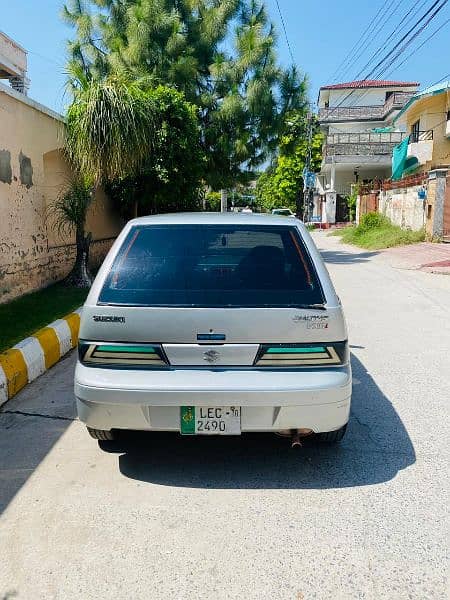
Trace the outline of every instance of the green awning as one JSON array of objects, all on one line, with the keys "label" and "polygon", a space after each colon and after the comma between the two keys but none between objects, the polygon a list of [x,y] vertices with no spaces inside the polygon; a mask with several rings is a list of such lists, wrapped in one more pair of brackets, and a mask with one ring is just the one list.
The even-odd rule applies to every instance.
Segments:
[{"label": "green awning", "polygon": [[387,126],[385,127],[377,127],[372,129],[371,131],[374,133],[389,133],[394,131],[394,128],[391,126]]},{"label": "green awning", "polygon": [[403,176],[409,174],[411,174],[416,171],[419,166],[419,162],[417,157],[413,156],[406,158],[403,169]]},{"label": "green awning", "polygon": [[407,155],[409,140],[409,136],[407,136],[401,143],[394,147],[392,157],[392,180],[398,180],[402,178],[403,173]]}]

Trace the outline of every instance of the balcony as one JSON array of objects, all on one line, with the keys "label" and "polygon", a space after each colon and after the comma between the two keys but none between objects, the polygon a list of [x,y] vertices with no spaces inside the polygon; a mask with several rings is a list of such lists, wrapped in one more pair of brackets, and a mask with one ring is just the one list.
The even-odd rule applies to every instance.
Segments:
[{"label": "balcony", "polygon": [[399,110],[406,104],[414,94],[409,92],[396,92],[389,97],[383,105],[371,106],[350,106],[346,107],[342,106],[323,108],[319,109],[319,113],[318,118],[320,123],[342,122],[349,121],[368,121],[372,120],[376,121],[383,120],[394,110]]},{"label": "balcony", "polygon": [[418,165],[423,165],[432,160],[433,150],[433,130],[421,131],[416,131],[411,132],[408,148],[407,159],[416,159],[415,164]]},{"label": "balcony", "polygon": [[[393,148],[402,141],[406,134],[401,132],[391,132],[389,133],[347,133],[331,134],[326,137],[326,142],[324,148],[324,152],[325,162],[332,162],[332,157],[356,156],[365,157],[376,157],[383,156],[390,160]],[[369,158],[366,162],[372,162]]]}]

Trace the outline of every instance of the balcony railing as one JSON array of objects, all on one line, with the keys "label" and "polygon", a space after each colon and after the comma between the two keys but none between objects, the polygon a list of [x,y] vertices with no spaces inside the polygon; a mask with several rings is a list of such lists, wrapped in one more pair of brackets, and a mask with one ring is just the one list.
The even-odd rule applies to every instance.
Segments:
[{"label": "balcony railing", "polygon": [[389,97],[383,105],[361,106],[350,106],[346,107],[342,106],[323,108],[319,109],[319,113],[318,117],[320,122],[358,121],[363,120],[382,120],[393,110],[402,108],[415,93],[410,92],[396,92]]},{"label": "balcony railing", "polygon": [[325,156],[336,156],[340,155],[351,156],[361,156],[390,155],[395,145],[399,144],[404,138],[406,134],[402,132],[391,132],[387,133],[347,133],[331,134],[326,137],[326,143],[324,147],[324,152]]},{"label": "balcony railing", "polygon": [[327,145],[332,144],[344,144],[367,143],[375,144],[376,143],[400,143],[405,136],[404,132],[393,132],[377,133],[369,132],[367,133],[349,133],[329,134],[326,139]]},{"label": "balcony railing", "polygon": [[415,143],[423,141],[429,141],[433,140],[433,130],[428,130],[426,131],[414,131],[410,134],[410,138],[409,142],[411,143]]}]

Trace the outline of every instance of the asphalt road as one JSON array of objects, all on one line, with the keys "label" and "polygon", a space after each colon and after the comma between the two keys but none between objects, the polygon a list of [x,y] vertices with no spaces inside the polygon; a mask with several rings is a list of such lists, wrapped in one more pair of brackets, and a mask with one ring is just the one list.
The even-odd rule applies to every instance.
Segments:
[{"label": "asphalt road", "polygon": [[339,448],[323,448],[311,442],[299,451],[291,451],[285,440],[270,436],[247,436],[236,439],[187,439],[172,435],[137,435],[100,448],[75,418],[72,394],[73,354],[14,398],[0,415],[0,599],[217,599],[227,598],[254,599],[445,599],[448,594],[447,579],[449,482],[448,409],[450,394],[450,276],[394,269],[385,256],[349,248],[319,232],[316,236],[348,315],[355,382],[352,415],[347,436]]}]

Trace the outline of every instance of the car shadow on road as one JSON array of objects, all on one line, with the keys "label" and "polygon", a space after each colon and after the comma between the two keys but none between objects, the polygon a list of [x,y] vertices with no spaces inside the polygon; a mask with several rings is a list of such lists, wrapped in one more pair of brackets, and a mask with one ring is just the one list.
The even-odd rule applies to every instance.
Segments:
[{"label": "car shadow on road", "polygon": [[379,252],[348,252],[344,250],[321,250],[320,252],[323,258],[326,263],[335,264],[348,264],[361,263],[368,262],[370,258],[379,254]]},{"label": "car shadow on road", "polygon": [[71,424],[76,418],[73,396],[73,387],[72,378],[64,376],[68,369],[72,374],[76,354],[72,352],[31,384],[27,386],[1,408],[0,413],[0,516],[19,490],[23,487]]},{"label": "car shadow on road", "polygon": [[126,433],[116,442],[100,443],[105,451],[119,454],[119,467],[122,474],[129,478],[155,484],[171,486],[222,489],[324,489],[371,485],[390,480],[399,472],[415,462],[415,452],[407,432],[391,402],[380,390],[361,362],[353,355],[352,360],[355,385],[353,394],[352,413],[346,437],[340,445],[324,446],[308,438],[301,449],[291,449],[289,440],[270,434],[246,434],[239,437],[185,437],[172,433]]}]

